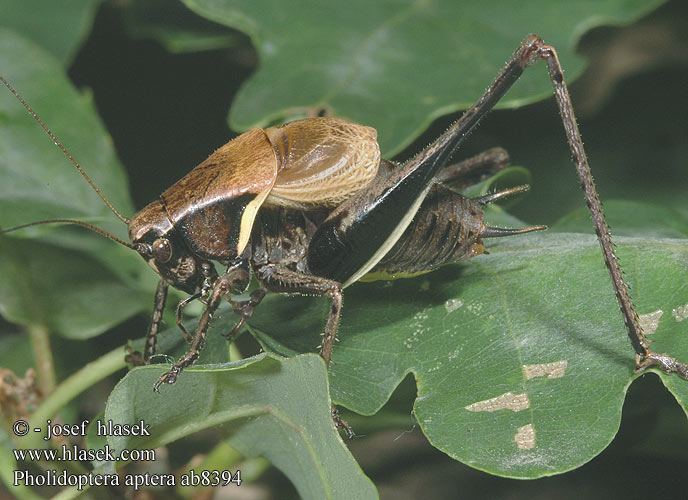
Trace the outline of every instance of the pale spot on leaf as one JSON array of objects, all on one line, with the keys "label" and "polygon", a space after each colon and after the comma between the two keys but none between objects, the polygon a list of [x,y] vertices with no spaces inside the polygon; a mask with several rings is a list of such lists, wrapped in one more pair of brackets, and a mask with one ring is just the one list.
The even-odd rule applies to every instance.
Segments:
[{"label": "pale spot on leaf", "polygon": [[530,408],[530,402],[527,393],[516,394],[509,392],[504,394],[487,400],[479,401],[465,407],[466,410],[474,412],[483,411],[492,412],[500,410],[510,410],[516,412]]},{"label": "pale spot on leaf", "polygon": [[450,299],[445,302],[445,309],[450,313],[458,309],[459,308],[463,305],[463,301],[459,299]]},{"label": "pale spot on leaf", "polygon": [[528,424],[517,429],[514,439],[519,449],[531,449],[535,447],[535,430],[533,424]]},{"label": "pale spot on leaf", "polygon": [[658,310],[650,313],[639,315],[639,322],[642,330],[644,334],[650,334],[655,333],[658,327],[660,319],[663,315],[663,311],[659,308]]},{"label": "pale spot on leaf", "polygon": [[556,378],[560,378],[564,376],[567,365],[567,360],[561,360],[549,363],[524,365],[522,368],[525,379],[527,380],[538,377],[546,377],[551,379]]},{"label": "pale spot on leaf", "polygon": [[688,304],[684,304],[686,305],[680,306],[672,310],[672,314],[677,322],[680,322],[686,319],[688,319]]}]

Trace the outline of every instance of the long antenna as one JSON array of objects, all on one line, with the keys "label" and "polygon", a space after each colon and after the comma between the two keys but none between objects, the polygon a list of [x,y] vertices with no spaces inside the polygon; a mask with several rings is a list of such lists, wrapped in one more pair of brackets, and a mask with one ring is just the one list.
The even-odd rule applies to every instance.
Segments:
[{"label": "long antenna", "polygon": [[19,101],[50,137],[53,141],[67,157],[91,186],[113,213],[123,222],[128,225],[130,223],[130,219],[120,214],[109,201],[68,151],[53,133],[45,124],[32,108],[10,84],[4,77],[0,76],[0,80]]},{"label": "long antenna", "polygon": [[127,247],[138,251],[136,246],[117,237],[95,226],[82,221],[71,219],[49,219],[16,226],[4,230],[0,230],[0,235],[4,234],[32,226],[51,223],[60,223],[80,225],[100,234],[110,239]]}]

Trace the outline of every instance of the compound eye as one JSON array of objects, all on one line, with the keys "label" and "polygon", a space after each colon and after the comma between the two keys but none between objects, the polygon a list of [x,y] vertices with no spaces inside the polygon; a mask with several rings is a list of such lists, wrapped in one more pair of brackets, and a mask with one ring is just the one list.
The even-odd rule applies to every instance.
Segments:
[{"label": "compound eye", "polygon": [[162,238],[157,238],[153,243],[152,248],[152,252],[153,256],[157,262],[162,263],[167,263],[171,259],[172,255],[172,249],[169,240]]}]

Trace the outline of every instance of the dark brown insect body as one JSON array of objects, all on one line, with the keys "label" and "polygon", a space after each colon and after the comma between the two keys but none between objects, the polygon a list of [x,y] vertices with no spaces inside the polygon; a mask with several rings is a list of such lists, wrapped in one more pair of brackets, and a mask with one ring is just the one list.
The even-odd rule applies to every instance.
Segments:
[{"label": "dark brown insect body", "polygon": [[[428,271],[443,264],[483,253],[481,234],[503,235],[538,229],[500,230],[484,226],[480,206],[496,196],[472,200],[436,181],[411,193],[411,207],[386,237],[380,239],[378,226],[361,217],[360,204],[348,202],[358,195],[375,199],[404,168],[381,159],[374,129],[336,118],[311,118],[264,130],[254,129],[226,144],[135,216],[129,224],[130,238],[135,247],[161,277],[154,318],[158,318],[169,285],[208,301],[207,318],[218,305],[211,297],[243,293],[248,285],[251,268],[264,288],[254,292],[253,301],[234,305],[244,321],[266,292],[325,295],[332,299],[332,308],[321,353],[328,361],[337,326],[343,287],[365,275],[392,277]],[[327,251],[331,247],[313,244],[330,221],[338,221],[339,243],[358,233],[358,245],[347,252],[364,256],[359,267],[332,266]],[[496,151],[473,163],[456,166],[444,173],[446,186],[471,172],[485,175],[506,165],[503,153]],[[194,338],[196,345],[182,361],[187,364],[196,359],[206,331],[199,329]],[[153,322],[144,354],[144,363],[153,355],[157,323]],[[394,206],[378,205],[373,215],[386,218],[396,211]],[[228,271],[220,280],[211,261],[227,265]],[[174,370],[163,376],[163,382],[173,382],[178,372]]]},{"label": "dark brown insect body", "polygon": [[[630,338],[639,358],[639,369],[655,365],[688,378],[688,367],[649,349],[630,301],[599,204],[556,53],[536,35],[527,37],[477,103],[427,148],[401,166],[381,159],[375,129],[336,118],[311,118],[264,130],[255,128],[224,145],[130,220],[113,211],[128,224],[131,243],[120,242],[138,251],[161,278],[156,292],[154,312],[143,356],[144,363],[151,359],[169,285],[191,294],[177,306],[178,319],[183,306],[198,298],[207,305],[192,336],[180,327],[190,343],[189,351],[158,379],[155,390],[163,383],[174,383],[179,373],[199,358],[210,319],[225,296],[241,318],[232,333],[238,330],[267,292],[328,296],[332,301],[320,354],[328,363],[339,322],[343,288],[360,279],[393,278],[429,271],[444,264],[474,256],[484,252],[482,239],[544,229],[540,226],[514,230],[485,227],[481,207],[494,199],[526,189],[522,187],[473,199],[460,195],[461,188],[506,166],[506,153],[497,149],[455,165],[448,165],[451,156],[474,127],[516,81],[526,67],[541,59],[546,60],[565,129]],[[230,296],[246,291],[252,271],[262,285],[244,302],[234,302]],[[43,123],[39,122],[97,191],[95,186]],[[219,276],[212,262],[223,264],[227,271]],[[3,83],[30,109],[3,78]]]}]

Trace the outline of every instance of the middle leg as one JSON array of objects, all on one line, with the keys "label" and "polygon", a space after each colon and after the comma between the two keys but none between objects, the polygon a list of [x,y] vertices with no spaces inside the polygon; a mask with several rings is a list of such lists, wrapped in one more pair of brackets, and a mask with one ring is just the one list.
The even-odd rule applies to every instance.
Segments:
[{"label": "middle leg", "polygon": [[329,366],[331,354],[338,327],[342,303],[342,287],[340,283],[329,279],[304,274],[270,264],[255,268],[256,274],[267,290],[287,294],[326,296],[331,299],[331,303],[322,343],[320,347],[320,354]]},{"label": "middle leg", "polygon": [[[304,274],[278,267],[272,264],[267,264],[256,268],[256,274],[266,289],[277,293],[326,296],[330,298],[331,302],[322,342],[319,348],[320,355],[329,367],[333,347],[338,327],[342,303],[342,286],[339,282],[311,275]],[[349,439],[353,438],[354,434],[351,428],[339,415],[336,407],[331,405],[331,414],[336,427],[345,431]]]}]

